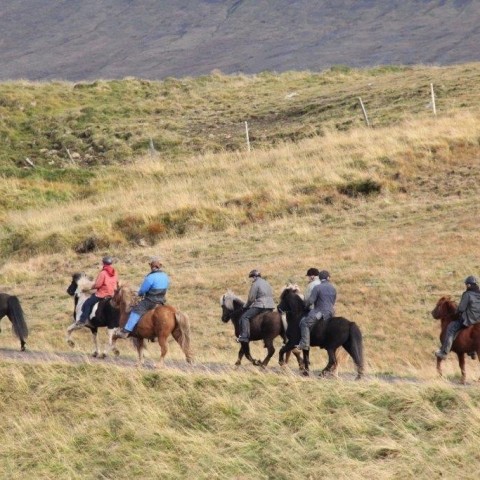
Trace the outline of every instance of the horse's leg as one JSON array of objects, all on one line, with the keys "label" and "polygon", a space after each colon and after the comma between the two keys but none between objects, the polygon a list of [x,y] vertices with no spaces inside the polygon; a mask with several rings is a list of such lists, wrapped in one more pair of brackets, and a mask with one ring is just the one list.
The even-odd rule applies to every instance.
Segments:
[{"label": "horse's leg", "polygon": [[244,355],[244,351],[243,344],[241,344],[238,354],[238,357],[236,363],[235,361],[235,366],[239,366],[241,365],[241,361]]},{"label": "horse's leg", "polygon": [[264,341],[264,345],[267,350],[267,355],[261,363],[261,367],[264,368],[267,366],[271,358],[275,352],[275,349],[273,343],[273,339],[269,339]]},{"label": "horse's leg", "polygon": [[161,333],[158,337],[158,342],[160,347],[161,353],[160,359],[158,363],[157,364],[157,368],[160,368],[164,366],[164,359],[168,352],[168,346],[167,337],[162,334]]},{"label": "horse's leg", "polygon": [[92,336],[92,340],[94,348],[94,349],[92,352],[92,357],[97,357],[99,353],[98,348],[98,329],[95,328],[91,330]]},{"label": "horse's leg", "polygon": [[443,360],[437,357],[436,364],[436,368],[439,376],[442,377],[443,377],[442,366],[442,362]]},{"label": "horse's leg", "polygon": [[108,346],[105,353],[105,356],[109,354],[111,351],[117,357],[120,353],[117,347],[116,348],[116,343],[113,338],[116,328],[107,328]]},{"label": "horse's leg", "polygon": [[133,337],[133,343],[136,348],[137,352],[137,365],[138,367],[142,367],[144,363],[144,353],[143,355],[144,347],[144,339],[135,337]]},{"label": "horse's leg", "polygon": [[465,359],[465,354],[463,353],[457,353],[459,364],[459,365],[461,372],[461,382],[464,386],[466,383],[466,378]]},{"label": "horse's leg", "polygon": [[309,367],[310,363],[309,356],[310,350],[308,349],[304,350],[303,351],[303,362],[304,366],[303,373],[304,376],[309,376]]},{"label": "horse's leg", "polygon": [[327,373],[331,373],[336,376],[337,363],[336,354],[336,350],[330,349],[327,350],[328,356],[328,362],[325,368],[321,371],[321,376],[325,376]]},{"label": "horse's leg", "polygon": [[258,366],[262,363],[258,360],[254,359],[251,355],[250,351],[249,342],[241,342],[242,348],[243,348],[243,352],[245,356],[253,365]]},{"label": "horse's leg", "polygon": [[83,327],[81,326],[80,326],[75,323],[72,323],[67,329],[67,333],[66,340],[68,344],[70,347],[74,347],[75,346],[75,342],[72,339],[72,332],[78,329]]}]

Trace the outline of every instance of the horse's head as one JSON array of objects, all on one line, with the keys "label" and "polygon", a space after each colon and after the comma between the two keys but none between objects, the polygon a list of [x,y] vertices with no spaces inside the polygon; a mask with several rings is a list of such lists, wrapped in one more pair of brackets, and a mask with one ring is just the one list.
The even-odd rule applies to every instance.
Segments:
[{"label": "horse's head", "polygon": [[111,303],[114,308],[122,308],[127,309],[133,303],[134,294],[131,290],[127,285],[119,285],[115,291],[113,296],[111,299]]},{"label": "horse's head", "polygon": [[438,301],[434,309],[432,310],[431,314],[434,319],[440,320],[445,319],[449,320],[453,320],[455,315],[457,306],[456,306],[455,302],[453,302],[449,296],[442,296]]},{"label": "horse's head", "polygon": [[281,312],[290,312],[296,309],[297,305],[301,305],[303,309],[303,301],[298,285],[294,284],[287,284],[282,291],[280,295],[280,302],[277,306],[277,309]]},{"label": "horse's head", "polygon": [[72,275],[71,283],[67,289],[67,294],[71,296],[78,295],[80,292],[91,289],[93,282],[94,281],[83,272],[77,272]]},{"label": "horse's head", "polygon": [[229,289],[220,299],[220,305],[222,309],[222,315],[221,319],[224,323],[228,322],[231,318],[234,311],[243,306],[244,302],[231,291]]}]

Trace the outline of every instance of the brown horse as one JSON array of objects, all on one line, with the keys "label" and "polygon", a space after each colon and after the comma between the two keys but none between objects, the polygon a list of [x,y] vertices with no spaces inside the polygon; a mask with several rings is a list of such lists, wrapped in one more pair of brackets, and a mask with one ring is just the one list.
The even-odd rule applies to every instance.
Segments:
[{"label": "brown horse", "polygon": [[[157,338],[161,351],[161,355],[158,367],[163,366],[164,359],[168,351],[167,339],[171,334],[180,346],[186,357],[187,363],[192,363],[193,357],[190,345],[190,327],[188,317],[172,306],[168,305],[159,305],[155,309],[148,311],[142,316],[133,333],[131,336],[138,353],[138,361],[139,365],[143,365],[143,355],[146,339],[153,341]],[[115,293],[112,299],[112,303],[120,310],[120,314],[119,327],[124,327],[127,322],[132,303],[133,294],[127,286],[121,286]],[[116,340],[114,336],[114,345]]]},{"label": "brown horse", "polygon": [[[457,355],[461,372],[461,383],[466,384],[465,354],[471,354],[475,352],[480,359],[480,324],[476,324],[460,331],[452,345],[452,349]],[[435,307],[431,313],[434,319],[441,320],[441,326],[440,341],[443,342],[448,325],[455,320],[457,305],[450,297],[442,296],[438,301]],[[442,376],[441,359],[437,358],[437,370],[440,376]]]}]

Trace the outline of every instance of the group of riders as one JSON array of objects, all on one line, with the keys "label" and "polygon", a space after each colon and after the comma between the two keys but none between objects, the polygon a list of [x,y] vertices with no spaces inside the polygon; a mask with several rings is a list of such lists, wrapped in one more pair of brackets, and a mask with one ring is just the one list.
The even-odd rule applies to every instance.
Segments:
[{"label": "group of riders", "polygon": [[[311,267],[307,271],[306,276],[308,280],[304,295],[305,313],[300,322],[300,341],[295,349],[308,350],[310,346],[310,331],[320,322],[327,323],[335,314],[336,290],[330,281],[330,272]],[[170,281],[159,258],[153,256],[149,261],[150,272],[145,276],[137,294],[143,299],[133,307],[126,324],[115,332],[115,338],[129,338],[143,314],[159,305],[165,304]],[[480,322],[480,288],[476,276],[470,275],[464,281],[466,288],[457,307],[455,320],[449,324],[441,348],[435,352],[436,357],[442,360],[446,358],[452,347],[453,342],[462,329]],[[273,289],[267,280],[263,278],[259,270],[255,269],[248,274],[251,284],[239,323],[240,332],[236,342],[248,343],[250,338],[250,321],[258,315],[276,308],[273,296]],[[110,255],[102,258],[102,268],[98,275],[92,288],[95,292],[83,303],[81,315],[77,322],[80,326],[86,324],[93,306],[102,299],[113,296],[118,284],[118,273],[112,265],[114,261]]]}]

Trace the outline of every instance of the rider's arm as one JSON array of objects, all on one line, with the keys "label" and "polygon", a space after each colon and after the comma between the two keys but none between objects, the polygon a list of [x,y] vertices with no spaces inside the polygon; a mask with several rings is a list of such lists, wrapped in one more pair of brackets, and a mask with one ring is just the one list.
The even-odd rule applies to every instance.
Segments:
[{"label": "rider's arm", "polygon": [[144,280],[138,292],[138,295],[141,296],[145,295],[150,289],[151,288],[153,283],[153,279],[151,275],[147,275]]},{"label": "rider's arm", "polygon": [[106,275],[104,271],[101,271],[98,275],[96,280],[93,286],[92,285],[92,290],[97,290],[102,287],[105,283],[105,275]]}]

